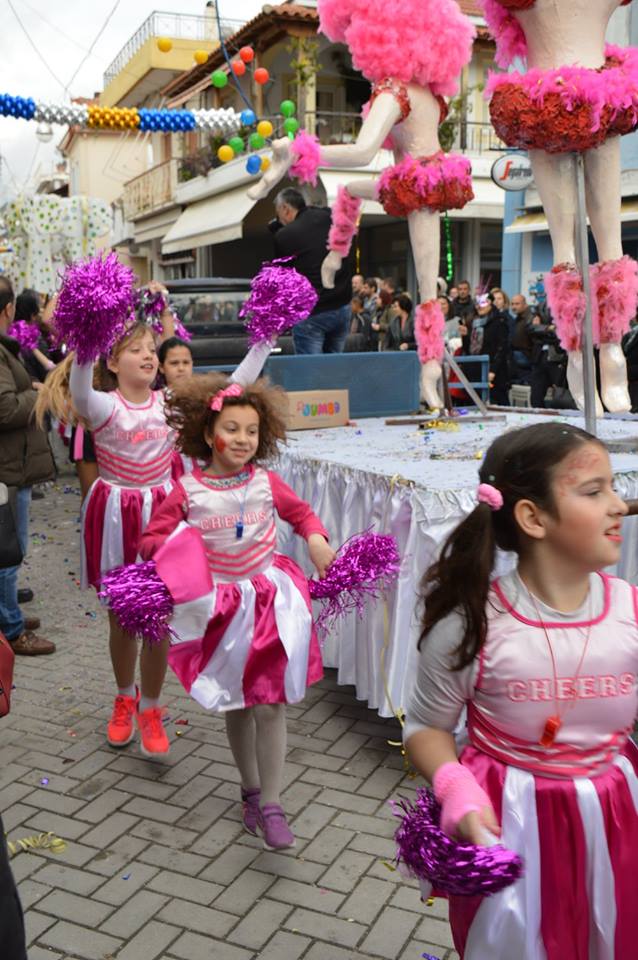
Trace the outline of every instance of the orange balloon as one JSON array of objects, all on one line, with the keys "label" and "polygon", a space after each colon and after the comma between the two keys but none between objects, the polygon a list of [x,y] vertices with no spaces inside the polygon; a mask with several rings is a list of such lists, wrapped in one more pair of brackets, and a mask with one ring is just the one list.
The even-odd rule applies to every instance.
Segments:
[{"label": "orange balloon", "polygon": [[253,61],[254,57],[254,51],[252,47],[248,46],[245,46],[240,49],[239,53],[241,60],[245,63],[249,63]]},{"label": "orange balloon", "polygon": [[236,60],[231,62],[231,66],[234,74],[238,77],[243,76],[246,72],[246,67],[245,63],[241,60]]},{"label": "orange balloon", "polygon": [[256,83],[263,85],[269,81],[270,77],[269,71],[265,68],[261,67],[254,70],[254,78]]}]

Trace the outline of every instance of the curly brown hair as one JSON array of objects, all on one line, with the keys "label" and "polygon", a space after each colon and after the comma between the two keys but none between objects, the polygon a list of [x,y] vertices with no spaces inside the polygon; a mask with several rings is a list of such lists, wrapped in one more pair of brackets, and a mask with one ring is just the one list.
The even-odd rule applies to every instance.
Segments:
[{"label": "curly brown hair", "polygon": [[[177,432],[176,446],[181,452],[193,458],[206,459],[210,458],[210,449],[205,439],[206,432],[212,432],[219,413],[210,409],[210,403],[215,394],[232,383],[228,376],[217,372],[189,377],[175,384],[166,395],[166,417],[168,425]],[[259,441],[254,460],[261,461],[272,459],[278,455],[278,441],[285,441],[288,406],[286,395],[283,389],[262,378],[244,388],[240,396],[225,398],[223,408],[234,406],[251,406],[259,415]]]}]

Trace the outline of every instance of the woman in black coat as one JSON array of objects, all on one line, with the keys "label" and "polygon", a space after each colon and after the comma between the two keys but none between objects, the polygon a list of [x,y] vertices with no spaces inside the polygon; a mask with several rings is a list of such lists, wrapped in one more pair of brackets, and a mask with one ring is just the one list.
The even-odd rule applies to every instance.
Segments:
[{"label": "woman in black coat", "polygon": [[413,305],[411,298],[406,294],[400,294],[393,300],[389,326],[386,334],[384,350],[416,350],[416,343],[414,330]]}]

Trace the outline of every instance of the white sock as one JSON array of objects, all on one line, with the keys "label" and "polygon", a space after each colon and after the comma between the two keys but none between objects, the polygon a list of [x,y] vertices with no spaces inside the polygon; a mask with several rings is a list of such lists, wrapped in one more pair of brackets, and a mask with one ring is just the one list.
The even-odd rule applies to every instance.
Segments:
[{"label": "white sock", "polygon": [[118,688],[118,695],[124,697],[130,697],[135,698],[137,694],[137,689],[134,683],[127,687]]},{"label": "white sock", "polygon": [[159,698],[154,699],[146,697],[143,695],[140,697],[139,710],[140,713],[146,711],[144,710],[155,708],[159,706]]},{"label": "white sock", "polygon": [[240,774],[242,788],[247,789],[256,789],[260,784],[256,758],[255,737],[255,721],[252,707],[240,710],[225,712],[226,732],[233,757]]},{"label": "white sock", "polygon": [[261,804],[280,804],[280,797],[283,781],[287,741],[285,704],[266,704],[254,706],[256,734],[256,755],[261,787]]}]

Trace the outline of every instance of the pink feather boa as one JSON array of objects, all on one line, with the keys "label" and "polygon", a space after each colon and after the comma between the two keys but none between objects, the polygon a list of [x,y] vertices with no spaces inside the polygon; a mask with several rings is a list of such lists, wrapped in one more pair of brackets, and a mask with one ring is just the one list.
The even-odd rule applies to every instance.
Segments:
[{"label": "pink feather boa", "polygon": [[515,71],[505,74],[490,73],[486,89],[486,95],[492,95],[498,88],[513,85],[522,88],[532,102],[542,107],[544,98],[549,94],[559,94],[568,112],[583,104],[587,104],[591,107],[592,133],[599,129],[603,112],[606,107],[612,110],[611,120],[624,111],[631,111],[634,115],[634,120],[638,122],[638,48],[623,48],[611,45],[605,45],[605,58],[617,62],[612,65],[599,70],[575,66],[567,66],[550,70],[531,69],[525,74]]},{"label": "pink feather boa", "polygon": [[291,149],[292,154],[295,159],[290,169],[290,175],[302,183],[309,183],[313,186],[317,186],[317,175],[320,162],[320,145],[317,137],[309,134],[305,131],[300,131],[292,142]]},{"label": "pink feather boa", "polygon": [[495,63],[504,68],[508,67],[515,58],[525,59],[527,55],[527,44],[524,32],[519,22],[513,14],[502,6],[499,0],[482,0],[482,4],[486,21],[491,34],[496,42]]},{"label": "pink feather boa", "polygon": [[433,360],[441,361],[444,353],[443,333],[445,328],[445,321],[441,307],[437,299],[432,299],[421,304],[417,307],[415,323],[415,336],[419,359],[423,363]]},{"label": "pink feather boa", "polygon": [[456,93],[460,74],[471,58],[475,28],[469,17],[463,15],[456,0],[318,0],[321,31],[333,42],[346,44],[350,50],[354,66],[371,82],[379,82],[390,74],[402,82],[428,86],[434,94],[452,95]]},{"label": "pink feather boa", "polygon": [[545,277],[545,286],[548,307],[555,324],[557,333],[563,348],[569,352],[580,350],[583,320],[585,315],[585,300],[581,275],[576,267],[565,264],[561,264],[554,267]]},{"label": "pink feather boa", "polygon": [[332,208],[332,223],[328,238],[328,249],[337,252],[343,257],[347,256],[350,250],[353,238],[357,233],[358,220],[362,204],[362,200],[351,195],[346,187],[339,186],[336,199]]},{"label": "pink feather boa", "polygon": [[627,255],[617,260],[607,261],[594,264],[591,268],[592,296],[594,311],[593,323],[595,331],[595,343],[620,343],[623,335],[629,331],[631,321],[636,314],[638,303],[638,263]]}]

